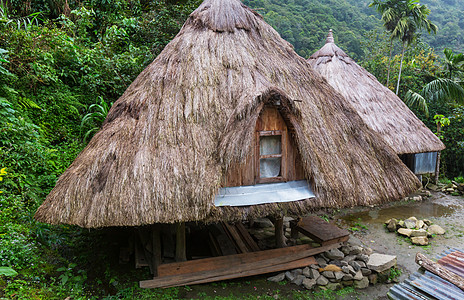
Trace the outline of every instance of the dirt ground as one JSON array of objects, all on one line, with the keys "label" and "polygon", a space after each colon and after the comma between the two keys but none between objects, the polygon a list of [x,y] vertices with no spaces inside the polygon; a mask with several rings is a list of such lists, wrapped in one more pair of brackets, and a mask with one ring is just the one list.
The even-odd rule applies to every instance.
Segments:
[{"label": "dirt ground", "polygon": [[[432,193],[432,196],[421,202],[403,202],[372,208],[359,208],[346,210],[334,217],[339,225],[348,229],[360,229],[352,234],[351,240],[372,248],[375,252],[397,256],[398,267],[402,270],[401,282],[411,274],[417,271],[419,267],[415,262],[415,256],[417,252],[421,252],[430,258],[434,258],[443,251],[452,248],[464,248],[464,197],[451,196],[441,193]],[[390,218],[405,219],[413,216],[420,219],[428,219],[446,229],[446,235],[430,238],[430,246],[414,246],[407,240],[394,233],[387,232],[383,223]],[[360,291],[359,299],[387,299],[386,295],[392,284],[379,284]]]}]

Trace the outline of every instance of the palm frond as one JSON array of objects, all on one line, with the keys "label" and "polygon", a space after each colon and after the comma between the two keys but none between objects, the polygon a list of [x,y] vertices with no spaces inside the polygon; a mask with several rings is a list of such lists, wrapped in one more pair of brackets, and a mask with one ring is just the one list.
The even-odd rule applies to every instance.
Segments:
[{"label": "palm frond", "polygon": [[427,84],[424,88],[422,92],[423,95],[430,98],[432,102],[433,101],[442,102],[450,101],[455,102],[460,104],[464,104],[464,89],[461,84],[452,80],[444,78],[438,78]]},{"label": "palm frond", "polygon": [[409,107],[414,107],[425,114],[428,119],[429,114],[428,105],[426,100],[423,96],[418,93],[417,93],[410,90],[406,93],[404,101]]}]

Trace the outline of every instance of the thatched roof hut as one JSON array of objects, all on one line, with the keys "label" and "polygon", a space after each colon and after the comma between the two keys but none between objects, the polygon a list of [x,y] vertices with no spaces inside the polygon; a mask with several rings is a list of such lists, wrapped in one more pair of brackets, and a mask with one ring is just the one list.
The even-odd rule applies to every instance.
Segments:
[{"label": "thatched roof hut", "polygon": [[403,102],[400,98],[389,89],[383,85],[371,74],[359,65],[334,43],[332,30],[330,30],[325,45],[309,58],[309,62],[316,71],[328,80],[330,85],[343,95],[354,108],[369,127],[380,134],[389,145],[399,154],[404,154],[440,151],[444,149],[444,145]]},{"label": "thatched roof hut", "polygon": [[[321,77],[314,72],[306,61],[295,53],[293,49],[260,15],[237,0],[206,0],[190,16],[179,33],[138,77],[112,107],[102,128],[64,173],[35,215],[37,220],[54,224],[60,223],[75,224],[83,227],[134,226],[157,223],[230,221],[282,213],[299,214],[321,207],[342,207],[380,203],[400,198],[415,190],[419,185],[417,178],[403,165],[394,152],[378,135],[367,127],[353,108]],[[298,201],[242,206],[216,206],[214,200],[221,186],[227,186],[225,179],[234,166],[245,164],[256,149],[256,124],[266,107],[270,107],[281,115],[295,148],[304,176],[316,197]]]}]

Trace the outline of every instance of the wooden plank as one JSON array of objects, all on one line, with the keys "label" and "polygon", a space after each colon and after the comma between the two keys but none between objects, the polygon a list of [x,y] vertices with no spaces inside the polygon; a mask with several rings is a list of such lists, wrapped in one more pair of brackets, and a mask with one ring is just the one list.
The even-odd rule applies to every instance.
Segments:
[{"label": "wooden plank", "polygon": [[[165,287],[175,285],[179,286],[184,285],[189,282],[233,274],[240,273],[256,269],[265,268],[298,260],[324,252],[331,249],[340,247],[342,244],[333,244],[333,245],[318,247],[290,254],[259,261],[253,261],[249,263],[234,264],[227,260],[227,265],[219,269],[213,269],[197,272],[189,272],[189,274],[175,275],[163,277],[159,277],[152,280],[140,281],[140,288],[152,288]],[[245,257],[249,256],[253,256],[261,254],[266,251],[262,251],[258,252],[254,252],[243,254]]]},{"label": "wooden plank", "polygon": [[421,253],[417,253],[415,259],[416,263],[427,270],[457,286],[459,288],[464,291],[464,278],[448,270],[439,264],[434,262]]},{"label": "wooden plank", "polygon": [[246,243],[251,252],[255,251],[259,251],[261,250],[255,241],[251,236],[248,231],[243,225],[242,223],[238,222],[235,225],[243,239]]},{"label": "wooden plank", "polygon": [[159,276],[166,276],[177,275],[195,272],[210,270],[213,268],[221,269],[230,265],[235,265],[244,263],[248,263],[288,255],[314,248],[307,244],[277,249],[266,250],[262,251],[230,255],[189,261],[178,263],[173,263],[163,264],[158,267]]},{"label": "wooden plank", "polygon": [[309,216],[301,219],[296,223],[295,229],[319,243],[329,243],[342,241],[346,241],[349,236],[349,232],[323,220],[321,218],[314,216]]},{"label": "wooden plank", "polygon": [[237,231],[235,227],[230,225],[225,222],[221,222],[222,225],[225,231],[230,233],[232,240],[236,246],[237,251],[241,253],[245,253],[250,252],[246,245],[242,239],[240,235]]},{"label": "wooden plank", "polygon": [[[306,267],[312,264],[317,264],[316,260],[312,255],[311,257],[305,258],[287,263],[279,264],[263,268],[254,269],[238,273],[229,274],[221,276],[213,277],[200,280],[192,281],[188,282],[182,285],[189,285],[200,284],[218,281],[245,277],[269,273]],[[179,286],[178,284],[173,284],[175,285],[166,286],[166,288],[170,287]]]}]

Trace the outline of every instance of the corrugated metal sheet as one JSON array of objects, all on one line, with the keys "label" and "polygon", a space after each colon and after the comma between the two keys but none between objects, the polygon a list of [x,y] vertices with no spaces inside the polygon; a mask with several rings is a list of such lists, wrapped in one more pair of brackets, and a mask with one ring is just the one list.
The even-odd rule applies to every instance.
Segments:
[{"label": "corrugated metal sheet", "polygon": [[[414,299],[420,300],[429,299],[437,299],[464,300],[464,292],[453,284],[428,271],[423,272],[417,272],[413,274],[407,279],[403,283],[397,284],[390,289],[387,296],[391,299]],[[449,270],[461,276],[464,271],[464,251],[454,248],[444,252],[436,258],[439,260],[437,262]]]},{"label": "corrugated metal sheet", "polygon": [[427,152],[425,153],[419,153],[415,154],[414,159],[414,173],[417,174],[423,174],[434,173],[436,168],[437,156],[437,152]]},{"label": "corrugated metal sheet", "polygon": [[314,198],[315,196],[308,184],[306,180],[302,180],[298,181],[292,181],[280,183],[259,184],[251,186],[245,186],[220,188],[218,194],[215,199],[215,206],[245,206],[263,204],[269,203],[288,202]]}]

